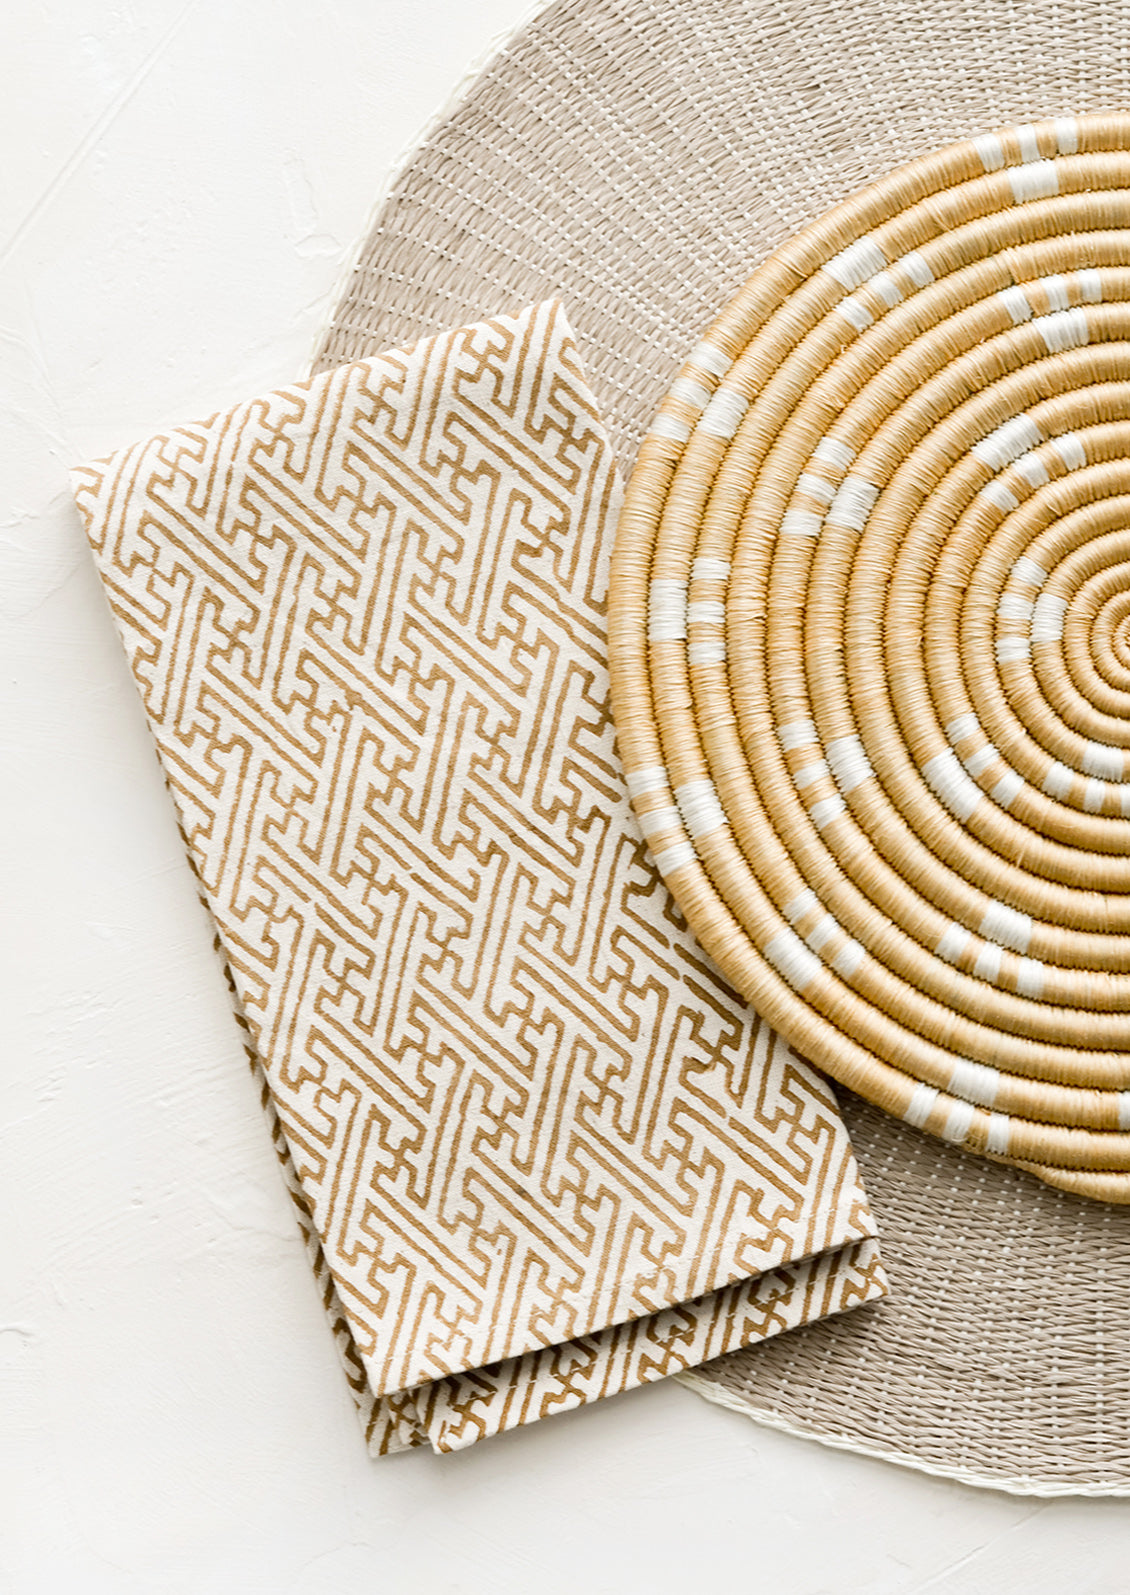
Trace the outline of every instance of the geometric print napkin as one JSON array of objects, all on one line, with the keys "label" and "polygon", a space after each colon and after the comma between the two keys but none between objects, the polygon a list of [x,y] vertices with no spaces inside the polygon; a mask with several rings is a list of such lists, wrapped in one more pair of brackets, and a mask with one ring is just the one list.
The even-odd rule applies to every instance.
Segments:
[{"label": "geometric print napkin", "polygon": [[728,988],[690,936],[652,864],[624,794],[609,714],[605,632],[606,577],[620,489],[612,455],[560,304],[554,300],[332,371],[147,440],[73,473],[77,501],[142,699],[224,961],[327,1308],[375,1454],[428,1442],[439,1452],[677,1371],[885,1293],[873,1224],[832,1092]]}]

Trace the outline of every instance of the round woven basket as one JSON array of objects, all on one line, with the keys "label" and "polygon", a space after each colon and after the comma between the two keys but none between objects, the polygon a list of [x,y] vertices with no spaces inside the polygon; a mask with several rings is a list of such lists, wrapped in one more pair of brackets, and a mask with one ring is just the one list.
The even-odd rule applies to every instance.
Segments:
[{"label": "round woven basket", "polygon": [[[761,262],[818,217],[907,162],[998,128],[1130,106],[1130,0],[926,0],[895,10],[881,0],[562,0],[505,43],[400,168],[377,209],[316,360],[316,369],[399,345],[431,331],[561,294],[622,463],[628,469],[688,353]],[[689,1379],[702,1393],[770,1425],[968,1482],[1032,1494],[1130,1495],[1130,1228],[1124,1208],[1083,1198],[934,1137],[843,1089],[840,1099],[880,1228],[893,1295],[877,1309],[861,1308],[723,1359]],[[1127,651],[1118,608],[1112,604],[1082,643],[1100,673]],[[1068,301],[1068,308],[1110,313],[1118,299]],[[1021,1000],[1018,991],[976,979],[988,997]],[[1010,166],[984,173],[1002,192]],[[1026,327],[1051,310],[1037,295]],[[1050,717],[1068,726],[1071,716],[1048,698]],[[1082,806],[1082,821],[1118,819]],[[856,347],[856,328],[842,325],[844,347]],[[825,283],[829,310],[844,285]],[[914,1090],[904,1065],[895,1092]],[[1089,1037],[1082,1049],[1117,1052]],[[1077,688],[1097,708],[1094,683]],[[907,932],[928,962],[934,950]],[[1052,460],[1048,478],[1070,481]],[[1078,270],[1068,259],[1048,275]],[[1026,507],[1031,483],[1013,495]]]},{"label": "round woven basket", "polygon": [[618,534],[609,607],[613,698],[629,790],[656,861],[699,938],[741,992],[799,1049],[831,1075],[911,1123],[1095,1198],[1130,1202],[1130,452],[1130,116],[1060,118],[962,142],[903,166],[810,225],[761,265],[692,352],[643,442]]}]

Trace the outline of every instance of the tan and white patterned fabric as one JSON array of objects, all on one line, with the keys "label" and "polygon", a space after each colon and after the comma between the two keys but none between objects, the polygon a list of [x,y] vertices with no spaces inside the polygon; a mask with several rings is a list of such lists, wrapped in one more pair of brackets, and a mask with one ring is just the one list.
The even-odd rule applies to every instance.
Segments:
[{"label": "tan and white patterned fabric", "polygon": [[623,792],[609,719],[604,624],[606,570],[619,491],[612,455],[559,303],[552,301],[333,371],[144,442],[75,473],[76,494],[217,932],[321,1286],[374,1452],[428,1442],[441,1451],[685,1368],[885,1293],[873,1225],[831,1091],[734,997],[691,940],[650,863]]}]

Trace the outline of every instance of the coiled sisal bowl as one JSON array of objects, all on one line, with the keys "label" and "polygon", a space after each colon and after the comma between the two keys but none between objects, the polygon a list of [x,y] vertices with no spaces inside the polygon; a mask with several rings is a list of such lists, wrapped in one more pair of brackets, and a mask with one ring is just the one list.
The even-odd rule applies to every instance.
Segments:
[{"label": "coiled sisal bowl", "polygon": [[839,1081],[912,1124],[1088,1196],[1130,1203],[1130,115],[1061,118],[960,143],[898,169],[797,234],[756,271],[684,364],[641,448],[618,531],[609,608],[613,703],[630,793],[656,862],[697,936],[734,984],[792,1045]]}]

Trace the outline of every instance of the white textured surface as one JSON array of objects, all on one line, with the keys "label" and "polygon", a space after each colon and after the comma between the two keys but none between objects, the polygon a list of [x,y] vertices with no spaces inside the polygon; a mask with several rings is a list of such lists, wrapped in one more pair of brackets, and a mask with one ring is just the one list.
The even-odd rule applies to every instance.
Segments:
[{"label": "white textured surface", "polygon": [[255,1592],[538,1595],[720,1588],[814,1595],[1125,1590],[1130,1518],[1125,1503],[1019,1500],[965,1489],[763,1430],[674,1386],[656,1387],[441,1460],[425,1454],[369,1463],[282,1191],[141,715],[65,490],[66,465],[300,374],[385,170],[496,32],[526,12],[526,1],[252,0],[62,0],[54,6],[8,5],[0,19],[5,78],[0,224],[0,669],[4,847],[0,957],[4,1020],[0,1158],[5,1266],[0,1284],[0,1589],[7,1595],[251,1595]]}]

